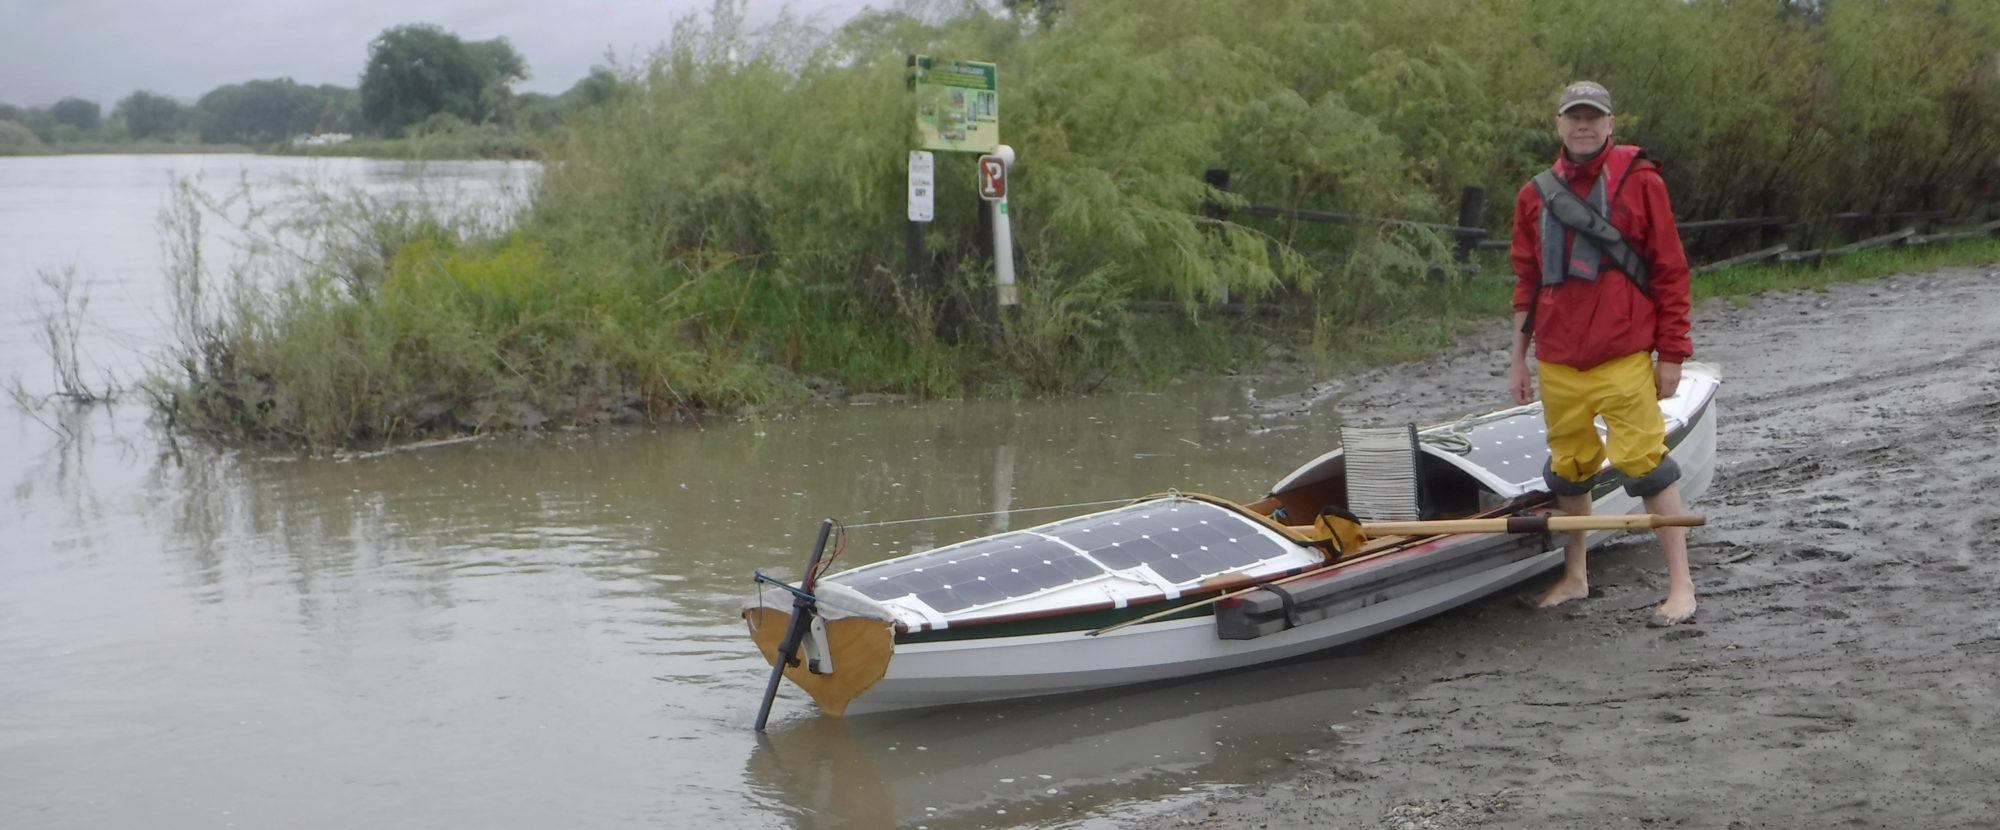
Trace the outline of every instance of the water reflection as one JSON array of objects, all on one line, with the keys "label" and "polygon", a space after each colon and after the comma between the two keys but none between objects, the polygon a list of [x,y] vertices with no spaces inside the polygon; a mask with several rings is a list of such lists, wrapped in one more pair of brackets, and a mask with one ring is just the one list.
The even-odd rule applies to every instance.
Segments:
[{"label": "water reflection", "polygon": [[1369,700],[1364,687],[1378,671],[1365,652],[1353,651],[1268,668],[1130,690],[857,718],[803,718],[771,728],[750,758],[747,775],[776,801],[789,805],[794,828],[925,826],[936,830],[1047,825],[1086,816],[1126,801],[1152,801],[1185,788],[1224,786],[1284,776],[1309,752],[1335,751],[1333,726]]},{"label": "water reflection", "polygon": [[[764,421],[589,435],[519,436],[341,461],[309,460],[194,449],[156,465],[147,482],[148,513],[166,520],[164,531],[194,585],[211,587],[226,576],[229,555],[254,559],[260,571],[279,569],[302,597],[346,590],[359,574],[423,583],[402,589],[447,606],[469,579],[569,572],[588,577],[598,597],[647,601],[644,624],[671,627],[698,621],[731,620],[750,571],[796,571],[819,518],[832,516],[852,525],[840,564],[855,565],[1003,528],[1048,522],[1086,508],[1039,512],[1034,506],[1091,504],[1175,488],[1254,496],[1274,473],[1244,469],[1234,445],[1244,437],[1210,428],[1203,412],[1227,406],[1228,390],[1210,389],[1168,409],[1155,396],[1014,406],[942,405],[835,409]],[[1086,441],[1074,440],[1073,417],[1122,425]],[[963,514],[963,518],[869,526],[878,521]],[[1181,441],[1189,434],[1201,436],[1200,451]]]}]

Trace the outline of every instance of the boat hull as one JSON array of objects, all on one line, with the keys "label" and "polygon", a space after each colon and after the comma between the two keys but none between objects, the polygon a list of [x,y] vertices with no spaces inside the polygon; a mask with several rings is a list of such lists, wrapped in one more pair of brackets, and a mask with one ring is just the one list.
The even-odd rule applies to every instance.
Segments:
[{"label": "boat hull", "polygon": [[1380,634],[1519,583],[1561,563],[1562,555],[1558,549],[1329,619],[1250,640],[1219,639],[1213,615],[1140,624],[1096,636],[1083,631],[898,646],[887,675],[847,708],[849,714],[1067,693],[1193,676],[1248,667],[1313,653]]}]

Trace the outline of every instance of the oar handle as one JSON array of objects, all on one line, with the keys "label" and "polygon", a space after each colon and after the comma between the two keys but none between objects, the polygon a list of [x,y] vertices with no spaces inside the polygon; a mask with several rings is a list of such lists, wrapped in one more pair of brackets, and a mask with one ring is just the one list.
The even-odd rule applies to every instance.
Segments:
[{"label": "oar handle", "polygon": [[1706,518],[1697,514],[1643,514],[1599,514],[1575,516],[1558,516],[1538,515],[1483,519],[1439,520],[1362,523],[1362,529],[1368,537],[1475,533],[1533,533],[1547,531],[1571,531],[1645,529],[1669,526],[1702,526]]}]

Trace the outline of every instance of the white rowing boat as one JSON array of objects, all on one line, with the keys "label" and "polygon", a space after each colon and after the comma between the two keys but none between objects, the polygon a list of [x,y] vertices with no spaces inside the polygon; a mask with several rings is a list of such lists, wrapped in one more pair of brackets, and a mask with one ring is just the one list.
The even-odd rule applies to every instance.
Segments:
[{"label": "white rowing boat", "polygon": [[[1168,493],[1049,524],[981,537],[787,585],[764,581],[742,609],[754,639],[773,665],[789,638],[797,642],[797,658],[782,671],[828,712],[840,714],[1064,693],[1229,670],[1289,658],[1374,635],[1520,583],[1561,564],[1562,535],[1537,522],[1548,514],[1541,476],[1547,453],[1539,403],[1412,432],[1403,481],[1371,467],[1364,482],[1362,457],[1342,447],[1315,458],[1283,477],[1263,499],[1243,504],[1192,494]],[[1690,362],[1675,396],[1660,401],[1684,499],[1698,498],[1713,477],[1718,371]],[[1363,524],[1368,539],[1329,540],[1324,511],[1349,508],[1385,475],[1390,488],[1415,487],[1422,524]],[[1623,477],[1607,467],[1594,487],[1593,545],[1618,529],[1653,526],[1659,519],[1633,514],[1641,500],[1623,491]],[[1479,517],[1513,517],[1512,534],[1483,525],[1429,521]]]}]

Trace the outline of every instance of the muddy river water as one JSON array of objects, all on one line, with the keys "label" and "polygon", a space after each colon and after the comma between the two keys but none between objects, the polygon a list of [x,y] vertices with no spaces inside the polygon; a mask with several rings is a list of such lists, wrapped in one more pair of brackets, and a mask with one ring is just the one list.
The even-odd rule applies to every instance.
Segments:
[{"label": "muddy river water", "polygon": [[[77,344],[87,382],[130,389],[169,344],[159,216],[175,174],[217,193],[245,187],[281,209],[302,187],[357,187],[386,198],[449,191],[484,206],[522,199],[535,170],[502,163],[436,164],[227,156],[0,158],[0,380],[18,390],[0,425],[0,827],[1104,827],[1128,810],[1287,775],[1371,698],[1378,660],[1365,646],[1246,674],[1057,700],[839,721],[819,717],[801,694],[781,694],[767,736],[750,730],[766,673],[736,614],[754,571],[796,577],[821,517],[849,524],[843,561],[857,564],[999,528],[1056,520],[1080,509],[1038,511],[1177,488],[1247,499],[1328,442],[1332,409],[1260,416],[1251,401],[1295,391],[1219,379],[1152,393],[1052,401],[847,405],[649,430],[497,437],[407,452],[318,460],[168,445],[133,392],[109,406],[32,405],[55,388],[41,324],[62,306],[49,277],[73,273],[70,306],[87,297]],[[876,524],[924,516],[964,516],[930,523]]]}]

